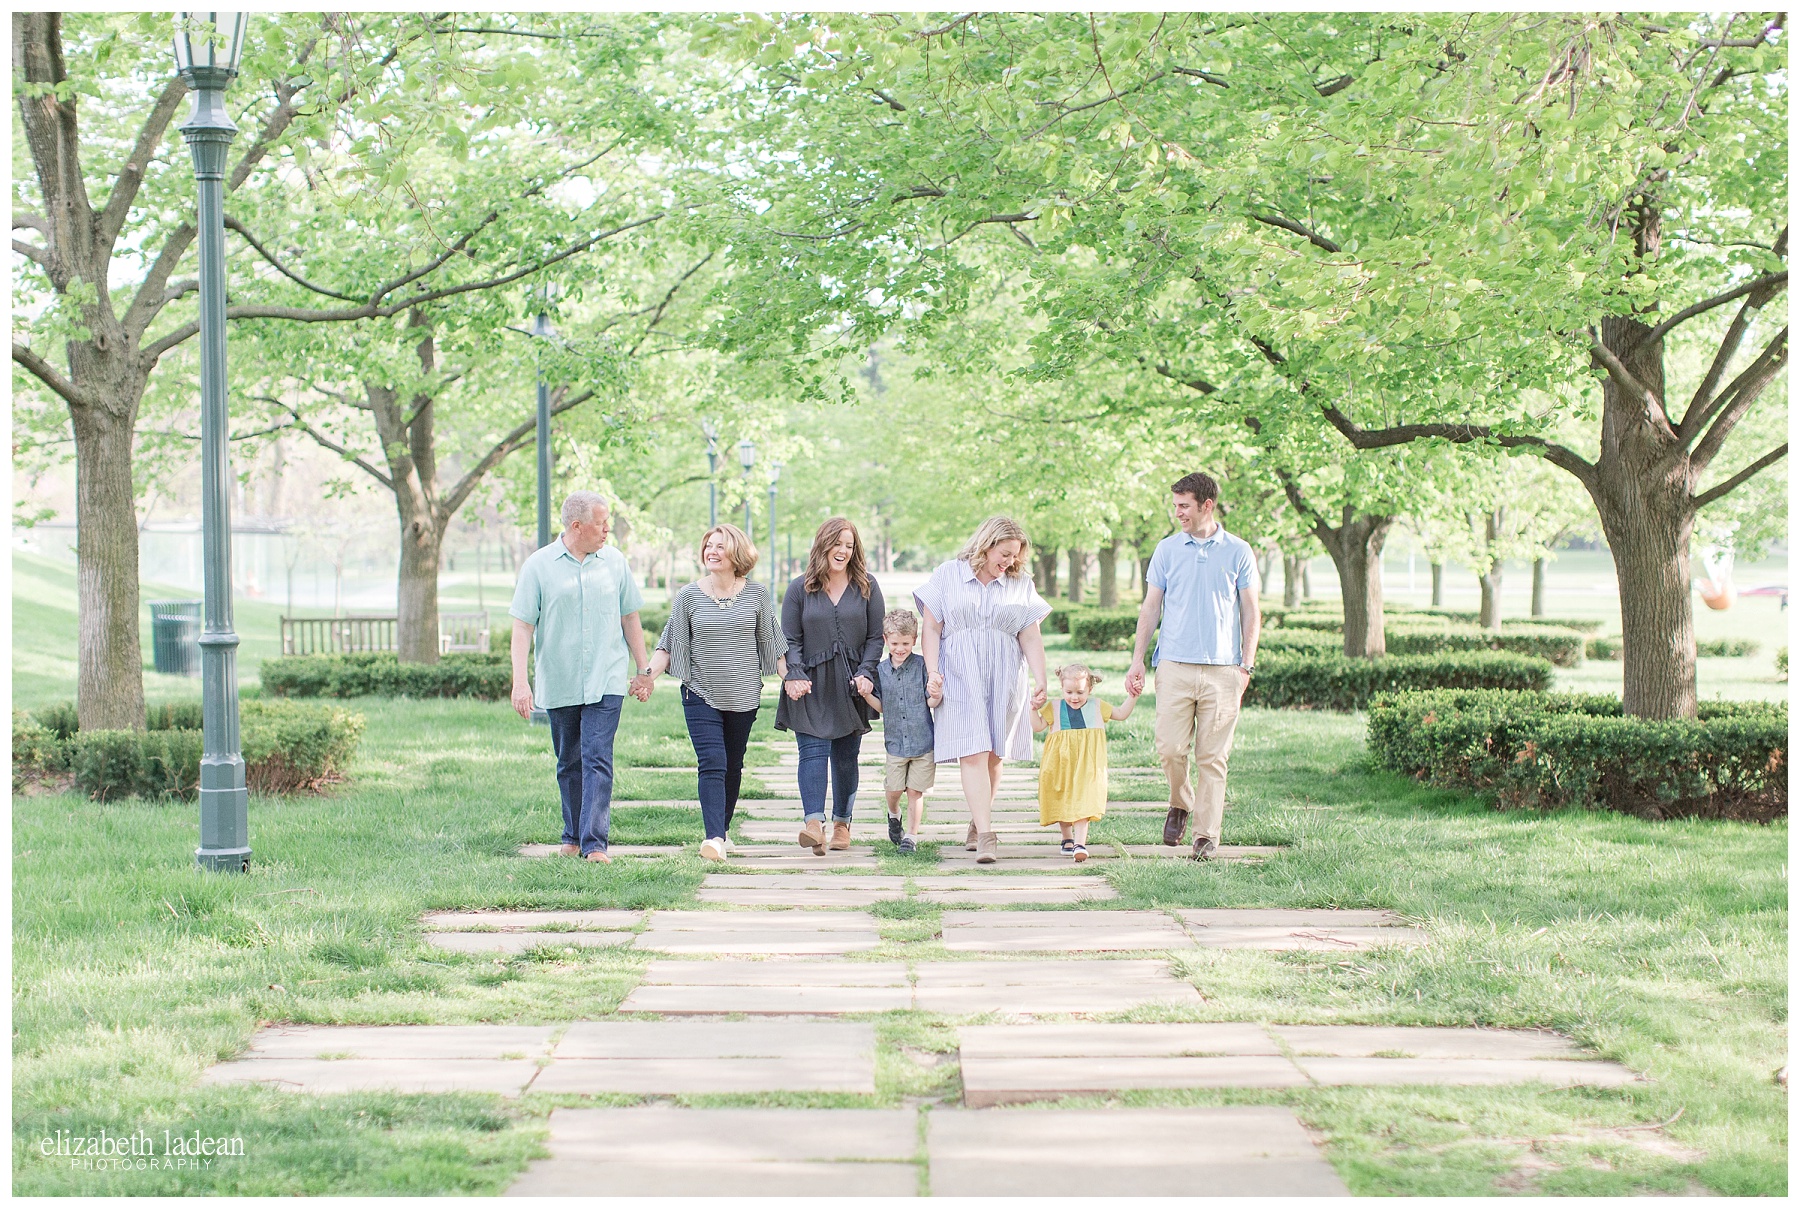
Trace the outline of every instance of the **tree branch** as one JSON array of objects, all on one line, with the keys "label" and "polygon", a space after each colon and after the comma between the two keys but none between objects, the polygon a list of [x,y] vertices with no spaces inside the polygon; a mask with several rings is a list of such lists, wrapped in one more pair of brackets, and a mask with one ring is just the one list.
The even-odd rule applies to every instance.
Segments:
[{"label": "tree branch", "polygon": [[1354,83],[1355,78],[1351,75],[1345,74],[1328,81],[1314,83],[1315,90],[1322,97],[1329,97],[1341,91]]},{"label": "tree branch", "polygon": [[1730,433],[1769,383],[1785,366],[1787,358],[1787,329],[1783,328],[1776,336],[1755,365],[1743,375],[1742,385],[1735,384],[1728,403],[1720,407],[1718,414],[1695,448],[1690,461],[1696,475],[1704,470],[1717,455]]},{"label": "tree branch", "polygon": [[88,406],[92,402],[76,386],[28,346],[14,342],[12,348],[12,359],[24,367],[71,406],[76,407]]},{"label": "tree branch", "polygon": [[323,447],[334,452],[363,469],[390,491],[394,490],[393,480],[379,469],[340,443],[336,442],[308,424],[298,410],[276,398],[264,395],[252,396],[287,412],[293,419],[292,427],[297,428]]},{"label": "tree branch", "polygon": [[1784,443],[1728,479],[1694,498],[1694,506],[1696,510],[1704,507],[1727,495],[1755,475],[1786,456],[1788,445]]},{"label": "tree branch", "polygon": [[52,227],[47,219],[39,215],[27,213],[14,213],[12,220],[12,226],[13,230],[22,229],[31,229],[36,230],[48,237],[52,235]]},{"label": "tree branch", "polygon": [[636,341],[629,348],[628,355],[635,356],[642,344],[661,321],[674,297],[681,287],[712,259],[715,253],[710,252],[674,282],[654,309],[650,319]]},{"label": "tree branch", "polygon": [[1228,89],[1230,85],[1224,77],[1203,70],[1179,66],[1175,66],[1171,70],[1177,74],[1199,79],[1217,86]]},{"label": "tree branch", "polygon": [[1639,382],[1613,351],[1605,346],[1595,328],[1589,325],[1590,353],[1607,371],[1609,375],[1629,397],[1639,400],[1643,405],[1645,418],[1656,431],[1672,443],[1679,441],[1661,403],[1648,388]]},{"label": "tree branch", "polygon": [[51,255],[48,250],[14,238],[12,242],[13,250],[31,260],[47,270],[51,267]]},{"label": "tree branch", "polygon": [[167,81],[141,126],[135,145],[120,169],[105,206],[96,221],[97,240],[102,248],[110,249],[118,237],[141,185],[144,172],[166,133],[168,126],[188,91],[186,84],[178,75]]},{"label": "tree branch", "polygon": [[1132,87],[1111,92],[1107,96],[1095,101],[1071,107],[1063,107],[1055,116],[1025,137],[1027,142],[1035,139],[1064,118],[1073,114],[1095,108],[1107,104],[1138,92],[1167,75],[1168,71],[1159,71]]},{"label": "tree branch", "polygon": [[1638,342],[1642,346],[1653,345],[1679,324],[1744,295],[1766,290],[1767,294],[1755,306],[1760,307],[1787,282],[1787,270],[1743,283],[1729,291],[1691,305],[1650,329]]},{"label": "tree branch", "polygon": [[[442,499],[438,509],[444,518],[452,517],[473,492],[485,475],[507,457],[529,442],[526,438],[533,437],[536,421],[535,417],[520,423],[489,450],[455,485]],[[568,396],[554,404],[549,411],[552,417],[562,414],[592,399],[596,393],[591,389],[574,396]]]},{"label": "tree branch", "polygon": [[925,39],[950,33],[975,16],[976,12],[965,12],[943,26],[918,32],[915,37],[919,39]]},{"label": "tree branch", "polygon": [[362,302],[360,298],[338,292],[313,284],[287,268],[266,248],[260,243],[242,222],[227,214],[223,220],[224,227],[236,232],[268,263],[284,276],[309,291],[348,302]]},{"label": "tree branch", "polygon": [[871,92],[879,99],[896,112],[905,112],[908,108],[888,93],[880,89],[871,88]]},{"label": "tree branch", "polygon": [[[1746,370],[1741,373],[1722,391],[1699,408],[1691,408],[1678,431],[1683,448],[1692,443],[1715,414],[1730,404],[1737,394],[1763,373],[1772,357],[1785,355],[1784,343],[1787,329],[1783,328],[1771,341]],[[1709,372],[1709,380],[1716,376]]]},{"label": "tree branch", "polygon": [[1531,435],[1497,433],[1489,426],[1469,424],[1414,424],[1371,430],[1361,428],[1336,406],[1327,404],[1320,409],[1328,422],[1358,450],[1385,448],[1423,439],[1441,439],[1460,444],[1486,440],[1507,448],[1528,448],[1540,450],[1545,459],[1574,475],[1584,483],[1591,481],[1595,467],[1568,448]]},{"label": "tree branch", "polygon": [[1343,250],[1335,242],[1295,221],[1280,215],[1265,215],[1252,211],[1247,214],[1252,220],[1268,225],[1286,230],[1304,237],[1311,243],[1329,253],[1338,253]]}]

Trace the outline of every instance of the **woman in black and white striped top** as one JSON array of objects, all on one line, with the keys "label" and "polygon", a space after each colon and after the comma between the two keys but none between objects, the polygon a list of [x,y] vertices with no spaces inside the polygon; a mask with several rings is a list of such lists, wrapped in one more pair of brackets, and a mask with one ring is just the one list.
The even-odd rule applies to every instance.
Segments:
[{"label": "woman in black and white striped top", "polygon": [[748,738],[761,702],[764,676],[785,676],[787,644],[768,588],[748,578],[759,557],[752,541],[737,527],[725,523],[706,532],[699,558],[707,574],[682,588],[671,603],[671,612],[647,671],[648,688],[666,670],[683,682],[682,703],[699,770],[698,789],[705,828],[702,857],[713,860],[726,859],[726,838],[739,795]]}]

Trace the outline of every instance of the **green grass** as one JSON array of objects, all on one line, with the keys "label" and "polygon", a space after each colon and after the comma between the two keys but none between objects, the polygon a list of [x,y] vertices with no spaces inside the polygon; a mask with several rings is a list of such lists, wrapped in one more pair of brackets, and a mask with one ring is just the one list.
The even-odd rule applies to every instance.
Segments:
[{"label": "green grass", "polygon": [[[419,913],[446,907],[658,907],[690,904],[705,869],[694,855],[601,865],[514,857],[519,842],[555,840],[558,817],[546,730],[521,724],[504,703],[364,700],[369,730],[350,782],[327,797],[252,798],[253,871],[237,878],[195,872],[195,808],[41,795],[14,801],[14,1192],[22,1194],[493,1194],[543,1151],[546,1114],[558,1104],[639,1102],[636,1097],[309,1096],[196,1083],[208,1064],[235,1055],[261,1023],[556,1023],[605,1016],[630,992],[648,958],[628,951],[540,949],[505,959],[433,951],[421,942]],[[1289,853],[1257,865],[1121,860],[1106,867],[1123,909],[1218,905],[1388,907],[1423,923],[1430,946],[1339,955],[1201,951],[1174,959],[1206,999],[1193,1009],[1144,1008],[1118,1018],[1554,1027],[1652,1079],[1623,1089],[1389,1088],[1139,1093],[1084,1104],[1288,1104],[1326,1140],[1326,1153],[1356,1194],[1785,1194],[1787,1097],[1771,1076],[1786,1060],[1786,826],[1652,822],[1598,814],[1510,815],[1372,769],[1358,717],[1254,710],[1240,723],[1225,841],[1291,844]],[[920,1012],[878,1015],[877,1094],[681,1097],[694,1104],[884,1105],[956,1100],[955,1048],[952,1022]],[[248,1154],[197,1172],[68,1170],[38,1156],[34,1142],[56,1130],[91,1131],[242,1135]],[[619,752],[674,758],[684,737],[676,695],[661,690],[648,708],[627,703]],[[881,957],[955,959],[935,937],[941,911],[911,902],[882,910]],[[697,811],[624,803],[615,810],[615,843],[694,842]],[[51,597],[14,641],[47,681],[74,638],[70,606]],[[621,771],[621,791],[638,799],[692,799],[693,774],[636,767]],[[1113,735],[1114,764],[1148,763],[1149,702]],[[1157,813],[1117,811],[1098,830],[1110,839],[1154,841]],[[883,859],[889,872],[934,872],[933,851]],[[767,742],[773,710],[764,710],[753,739]],[[35,596],[48,581],[28,577],[17,590]],[[1123,655],[1092,660],[1122,672]]]}]

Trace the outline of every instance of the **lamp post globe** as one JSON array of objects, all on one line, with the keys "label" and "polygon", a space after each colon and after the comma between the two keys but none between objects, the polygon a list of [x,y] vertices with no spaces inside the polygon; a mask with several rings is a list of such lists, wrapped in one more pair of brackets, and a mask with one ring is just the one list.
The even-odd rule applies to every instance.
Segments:
[{"label": "lamp post globe", "polygon": [[248,18],[246,13],[178,12],[174,46],[176,69],[195,95],[192,115],[180,128],[191,152],[197,186],[196,245],[198,254],[204,586],[204,622],[201,637],[203,693],[203,751],[199,773],[200,842],[194,857],[201,868],[221,872],[245,872],[250,860],[245,773],[241,743],[231,571],[230,520],[229,405],[226,365],[226,303],[223,210],[223,187],[228,150],[238,131],[225,109],[224,89],[238,73]]}]

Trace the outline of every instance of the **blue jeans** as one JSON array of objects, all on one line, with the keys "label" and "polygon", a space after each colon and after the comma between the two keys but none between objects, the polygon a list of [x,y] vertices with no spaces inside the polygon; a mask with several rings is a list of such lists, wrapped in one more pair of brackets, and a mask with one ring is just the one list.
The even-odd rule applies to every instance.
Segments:
[{"label": "blue jeans", "polygon": [[859,781],[858,759],[862,734],[854,733],[834,739],[825,739],[796,732],[799,759],[797,777],[805,818],[823,817],[828,767],[833,794],[833,820],[847,823],[851,820]]},{"label": "blue jeans", "polygon": [[608,847],[614,767],[613,758],[614,741],[621,715],[623,695],[604,695],[599,702],[547,709],[555,754],[563,817],[562,844],[579,844],[583,856],[595,850],[604,852]]},{"label": "blue jeans", "polygon": [[706,838],[724,838],[728,832],[739,796],[747,742],[758,711],[719,711],[684,685],[681,690],[681,699],[698,768],[698,790]]}]

